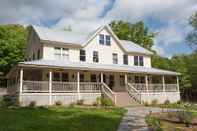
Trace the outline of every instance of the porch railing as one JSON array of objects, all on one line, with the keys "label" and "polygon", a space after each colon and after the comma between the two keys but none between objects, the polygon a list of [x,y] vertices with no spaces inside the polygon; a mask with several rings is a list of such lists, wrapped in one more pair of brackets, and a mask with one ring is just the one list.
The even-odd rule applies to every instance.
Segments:
[{"label": "porch railing", "polygon": [[[38,92],[42,93],[45,92],[49,92],[49,82],[47,81],[23,81],[23,92],[30,93],[34,93]],[[68,93],[77,92],[77,82],[63,82],[53,81],[52,84],[52,92],[55,93],[62,93],[66,92]],[[80,92],[100,92],[101,90],[102,84],[97,82],[80,82]]]},{"label": "porch railing", "polygon": [[132,84],[128,83],[127,82],[126,89],[131,97],[135,99],[135,101],[139,102],[141,105],[142,100],[141,102],[141,95],[140,91],[135,88]]},{"label": "porch railing", "polygon": [[116,103],[116,94],[104,83],[102,83],[102,87],[101,90],[102,94],[109,98],[110,99],[114,102],[115,105]]}]

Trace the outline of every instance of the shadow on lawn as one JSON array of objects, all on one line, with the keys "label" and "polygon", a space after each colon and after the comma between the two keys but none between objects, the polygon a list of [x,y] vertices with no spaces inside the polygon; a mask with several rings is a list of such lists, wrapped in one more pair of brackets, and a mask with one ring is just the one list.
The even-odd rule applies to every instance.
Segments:
[{"label": "shadow on lawn", "polygon": [[116,131],[117,128],[124,113],[124,111],[120,109],[98,109],[90,108],[92,109],[84,108],[68,108],[58,107],[51,108],[40,107],[36,108],[28,108],[0,109],[0,131],[36,131],[71,131]]}]

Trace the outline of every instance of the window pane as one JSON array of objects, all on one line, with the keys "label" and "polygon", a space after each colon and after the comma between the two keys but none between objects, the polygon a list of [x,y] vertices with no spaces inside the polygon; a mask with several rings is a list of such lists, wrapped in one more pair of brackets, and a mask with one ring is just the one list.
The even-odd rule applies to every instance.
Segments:
[{"label": "window pane", "polygon": [[91,74],[91,82],[96,82],[96,74]]},{"label": "window pane", "polygon": [[84,74],[80,74],[80,82],[84,82]]},{"label": "window pane", "polygon": [[93,54],[93,62],[99,62],[98,52],[96,51],[94,51]]},{"label": "window pane", "polygon": [[69,78],[68,73],[62,73],[62,81],[64,82],[68,82],[69,80]]},{"label": "window pane", "polygon": [[137,66],[138,66],[138,56],[134,56],[134,65]]},{"label": "window pane", "polygon": [[86,55],[85,50],[80,50],[80,61],[86,61]]},{"label": "window pane", "polygon": [[118,64],[118,54],[114,53],[113,54],[113,64]]},{"label": "window pane", "polygon": [[108,35],[106,35],[106,45],[111,45],[111,37]]},{"label": "window pane", "polygon": [[57,47],[54,48],[55,52],[54,50],[54,55],[55,59],[61,59],[61,48]]},{"label": "window pane", "polygon": [[143,56],[139,56],[139,64],[140,66],[144,66]]},{"label": "window pane", "polygon": [[120,75],[120,86],[125,86],[125,79],[124,75]]},{"label": "window pane", "polygon": [[58,72],[54,72],[53,75],[52,79],[53,77],[53,81],[60,81],[60,73]]},{"label": "window pane", "polygon": [[123,63],[127,65],[128,65],[128,55],[123,55]]},{"label": "window pane", "polygon": [[62,59],[65,60],[69,60],[69,50],[67,48],[63,48],[62,51]]},{"label": "window pane", "polygon": [[99,43],[103,45],[104,45],[104,36],[105,35],[101,34],[99,36]]}]

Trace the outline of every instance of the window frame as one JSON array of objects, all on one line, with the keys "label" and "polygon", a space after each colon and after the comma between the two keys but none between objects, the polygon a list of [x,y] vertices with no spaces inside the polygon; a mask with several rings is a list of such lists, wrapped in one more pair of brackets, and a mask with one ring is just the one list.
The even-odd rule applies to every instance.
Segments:
[{"label": "window frame", "polygon": [[99,44],[101,45],[105,45],[105,35],[103,34],[99,34]]},{"label": "window frame", "polygon": [[[79,57],[80,61],[85,62],[86,60],[86,51],[82,49],[81,48],[79,55]],[[83,54],[81,53],[84,52]]]},{"label": "window frame", "polygon": [[105,42],[107,46],[110,46],[111,44],[111,36],[109,35],[105,35]]},{"label": "window frame", "polygon": [[125,54],[123,56],[123,63],[124,65],[128,65],[128,56],[129,55]]},{"label": "window frame", "polygon": [[62,49],[61,54],[61,59],[64,60],[69,60],[69,49],[67,48],[62,48],[61,51]]},{"label": "window frame", "polygon": [[93,62],[98,63],[99,61],[99,55],[98,51],[93,51]]},{"label": "window frame", "polygon": [[113,64],[118,64],[118,53],[112,53],[112,60]]},{"label": "window frame", "polygon": [[134,56],[134,66],[144,66],[144,57],[142,56]]}]

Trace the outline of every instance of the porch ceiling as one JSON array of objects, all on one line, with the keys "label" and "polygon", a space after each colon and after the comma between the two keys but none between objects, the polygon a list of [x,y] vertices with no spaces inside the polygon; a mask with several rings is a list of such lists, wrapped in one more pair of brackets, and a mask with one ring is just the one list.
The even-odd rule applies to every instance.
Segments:
[{"label": "porch ceiling", "polygon": [[180,73],[171,71],[154,68],[143,67],[139,67],[126,65],[109,65],[103,64],[85,63],[81,62],[77,63],[65,61],[57,60],[59,61],[51,60],[37,60],[33,61],[21,62],[17,65],[20,67],[29,67],[46,68],[53,68],[68,69],[85,70],[98,71],[102,71],[119,72],[137,73],[145,74],[149,74],[166,75],[180,75]]}]

